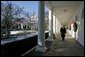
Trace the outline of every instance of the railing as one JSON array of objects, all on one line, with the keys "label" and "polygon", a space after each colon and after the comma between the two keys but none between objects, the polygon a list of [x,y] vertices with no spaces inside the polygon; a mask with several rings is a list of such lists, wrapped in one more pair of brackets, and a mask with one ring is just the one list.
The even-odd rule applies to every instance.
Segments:
[{"label": "railing", "polygon": [[[38,35],[36,34],[34,35],[21,40],[11,42],[7,43],[1,44],[1,56],[19,56],[31,49],[37,45],[37,39]],[[48,37],[48,32],[45,32],[45,39],[49,38]]]}]

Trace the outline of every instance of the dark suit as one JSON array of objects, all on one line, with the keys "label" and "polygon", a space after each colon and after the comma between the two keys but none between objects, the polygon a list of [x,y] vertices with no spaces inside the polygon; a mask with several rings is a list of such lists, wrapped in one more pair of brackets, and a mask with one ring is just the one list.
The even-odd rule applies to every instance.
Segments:
[{"label": "dark suit", "polygon": [[60,30],[62,39],[63,41],[65,36],[66,31],[65,26],[63,29],[62,26]]}]

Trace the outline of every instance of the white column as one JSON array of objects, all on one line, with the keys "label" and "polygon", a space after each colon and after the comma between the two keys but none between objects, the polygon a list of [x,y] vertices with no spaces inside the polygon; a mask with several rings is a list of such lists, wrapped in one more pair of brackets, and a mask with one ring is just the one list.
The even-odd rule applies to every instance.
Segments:
[{"label": "white column", "polygon": [[23,24],[21,24],[21,29],[23,29]]},{"label": "white column", "polygon": [[54,41],[53,36],[53,11],[51,10],[49,10],[49,36],[48,41]]},{"label": "white column", "polygon": [[56,22],[55,15],[53,15],[53,33],[56,34]]},{"label": "white column", "polygon": [[44,28],[45,23],[45,19],[44,16],[45,18],[44,13],[45,15],[44,11],[45,13],[44,9],[45,11],[44,6],[44,1],[39,1],[38,7],[39,5],[38,11],[38,15],[39,13],[38,18],[38,45],[36,49],[34,50],[41,52],[45,52],[47,48],[45,46],[45,26]]}]

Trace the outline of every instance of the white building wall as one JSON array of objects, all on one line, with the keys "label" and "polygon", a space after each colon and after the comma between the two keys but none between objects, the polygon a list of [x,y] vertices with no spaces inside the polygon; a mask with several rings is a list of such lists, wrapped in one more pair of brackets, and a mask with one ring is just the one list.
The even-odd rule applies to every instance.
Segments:
[{"label": "white building wall", "polygon": [[76,40],[82,45],[84,46],[84,18],[81,18],[82,11],[84,8],[84,2],[82,2],[79,8],[80,10],[78,12],[79,24],[79,29],[77,35],[78,36]]},{"label": "white building wall", "polygon": [[84,20],[83,18],[80,22],[79,31],[77,40],[80,44],[84,46]]},{"label": "white building wall", "polygon": [[81,18],[82,11],[84,7],[84,2],[82,2],[79,7],[77,11],[76,12],[76,13],[73,18],[74,20],[75,16],[78,16],[78,22],[77,20],[78,28],[75,36],[75,32],[73,30],[73,24],[71,24],[71,30],[68,30],[69,34],[71,34],[73,38],[77,38],[76,39],[80,44],[84,46],[84,19]]}]

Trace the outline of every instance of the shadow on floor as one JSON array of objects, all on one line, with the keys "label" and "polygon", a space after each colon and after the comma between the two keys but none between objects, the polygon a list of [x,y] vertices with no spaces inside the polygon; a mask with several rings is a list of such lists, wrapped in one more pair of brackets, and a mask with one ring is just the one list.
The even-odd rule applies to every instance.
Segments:
[{"label": "shadow on floor", "polygon": [[[65,41],[62,41],[60,35],[57,35],[54,42],[52,42],[46,41],[46,47],[48,48],[46,52],[45,53],[39,52],[37,52],[34,50],[24,56],[84,56],[84,47],[80,45],[77,41],[68,34],[66,37]],[[69,38],[68,39],[68,37],[69,37]]]}]

